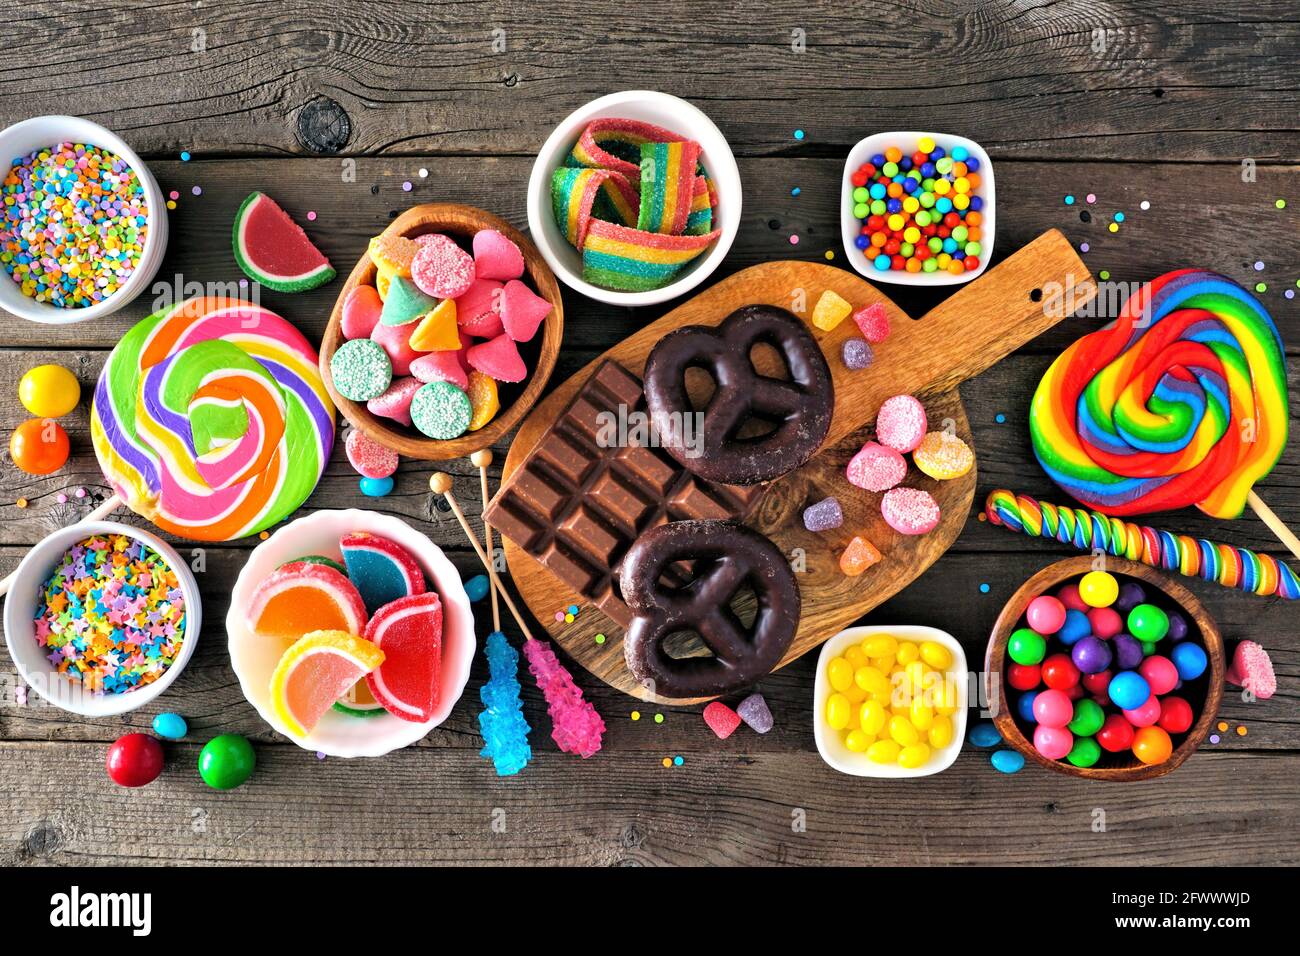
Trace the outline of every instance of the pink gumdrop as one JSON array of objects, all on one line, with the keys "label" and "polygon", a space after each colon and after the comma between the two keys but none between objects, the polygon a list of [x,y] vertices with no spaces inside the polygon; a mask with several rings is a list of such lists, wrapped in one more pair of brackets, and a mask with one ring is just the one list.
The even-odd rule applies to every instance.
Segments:
[{"label": "pink gumdrop", "polygon": [[862,334],[870,343],[877,344],[884,341],[889,334],[890,326],[887,312],[882,304],[877,302],[853,312],[852,317]]},{"label": "pink gumdrop", "polygon": [[345,338],[349,340],[370,337],[380,318],[383,304],[375,287],[368,285],[358,285],[349,293],[344,302],[341,320],[341,329]]},{"label": "pink gumdrop", "polygon": [[901,534],[910,535],[926,534],[938,524],[941,516],[940,508],[929,493],[922,490],[907,488],[894,488],[883,495],[881,503],[881,515],[889,526]]},{"label": "pink gumdrop", "polygon": [[1059,760],[1068,755],[1073,747],[1073,736],[1071,732],[1063,727],[1053,727],[1040,724],[1035,728],[1033,740],[1035,749],[1044,757],[1051,760]]},{"label": "pink gumdrop", "polygon": [[1138,672],[1147,680],[1152,695],[1163,695],[1172,691],[1180,680],[1176,665],[1167,656],[1153,655],[1144,659],[1138,667]]},{"label": "pink gumdrop", "polygon": [[458,325],[468,334],[481,338],[490,338],[501,334],[503,330],[500,314],[501,297],[504,286],[499,280],[479,279],[472,284],[467,291],[456,299]]},{"label": "pink gumdrop", "polygon": [[1032,600],[1027,607],[1026,615],[1029,626],[1036,632],[1042,635],[1049,635],[1057,633],[1064,624],[1066,616],[1066,609],[1060,600],[1049,595],[1040,595]]},{"label": "pink gumdrop", "polygon": [[1038,693],[1034,699],[1032,707],[1035,719],[1040,725],[1048,727],[1064,727],[1073,717],[1073,704],[1069,695],[1064,691],[1056,689],[1047,689]]},{"label": "pink gumdrop", "polygon": [[919,446],[927,431],[927,420],[923,405],[910,395],[899,395],[887,399],[880,408],[876,423],[877,441],[900,452],[910,452]]},{"label": "pink gumdrop", "polygon": [[1144,727],[1153,725],[1159,720],[1161,713],[1161,702],[1153,692],[1141,706],[1131,710],[1123,710],[1122,713],[1129,723],[1136,727]]},{"label": "pink gumdrop", "polygon": [[462,364],[460,353],[455,351],[441,351],[423,355],[411,362],[410,371],[415,378],[424,383],[439,381],[447,381],[463,390],[468,390],[468,376]]},{"label": "pink gumdrop", "polygon": [[373,414],[390,418],[408,427],[412,424],[409,410],[414,395],[425,383],[414,377],[405,377],[394,380],[384,392],[367,402],[367,408]]},{"label": "pink gumdrop", "polygon": [[1104,640],[1110,639],[1120,633],[1123,629],[1124,623],[1119,613],[1112,607],[1103,607],[1099,608],[1090,608],[1086,613],[1091,626],[1093,635]]},{"label": "pink gumdrop", "polygon": [[846,470],[847,479],[851,484],[869,491],[882,492],[891,489],[905,478],[907,470],[906,461],[898,451],[868,440],[848,464]]},{"label": "pink gumdrop", "polygon": [[410,347],[409,340],[418,323],[412,323],[401,325],[385,325],[381,323],[375,326],[369,337],[381,345],[391,361],[394,377],[409,375],[412,361],[421,354]]},{"label": "pink gumdrop", "polygon": [[514,341],[508,336],[503,334],[484,342],[470,347],[467,353],[467,359],[473,368],[500,382],[520,382],[527,376],[527,368]]},{"label": "pink gumdrop", "polygon": [[536,294],[524,283],[515,278],[506,283],[501,295],[500,316],[505,333],[516,342],[526,342],[532,339],[542,322],[551,312],[553,307],[550,301]]},{"label": "pink gumdrop", "polygon": [[380,479],[390,476],[398,469],[399,457],[396,452],[377,443],[358,429],[353,428],[348,433],[345,443],[346,454],[350,463],[357,472],[364,477]]},{"label": "pink gumdrop", "polygon": [[411,263],[411,277],[417,288],[428,295],[440,298],[455,298],[465,293],[475,280],[474,259],[450,238],[439,234],[432,234],[425,242],[421,243]]},{"label": "pink gumdrop", "polygon": [[484,279],[507,280],[520,278],[523,274],[525,265],[523,256],[517,244],[497,230],[485,229],[475,233],[472,243],[476,277]]},{"label": "pink gumdrop", "polygon": [[1082,599],[1077,584],[1072,583],[1064,586],[1057,592],[1057,596],[1068,610],[1076,610],[1086,614],[1091,608]]}]

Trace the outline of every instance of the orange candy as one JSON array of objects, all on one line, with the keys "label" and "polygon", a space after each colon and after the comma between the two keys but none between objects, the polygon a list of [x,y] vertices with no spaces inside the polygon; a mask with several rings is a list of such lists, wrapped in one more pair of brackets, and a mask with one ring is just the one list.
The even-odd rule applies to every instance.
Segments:
[{"label": "orange candy", "polygon": [[878,549],[868,540],[861,536],[855,536],[850,542],[841,556],[839,562],[841,571],[848,576],[857,576],[879,561],[882,556]]},{"label": "orange candy", "polygon": [[1148,726],[1137,729],[1132,744],[1132,751],[1139,761],[1148,765],[1160,764],[1169,759],[1172,752],[1172,742],[1170,736],[1163,728],[1156,726]]},{"label": "orange candy", "polygon": [[11,460],[22,470],[33,475],[45,475],[55,472],[65,464],[70,454],[70,446],[67,434],[59,424],[51,419],[30,419],[15,429],[10,438],[9,448]]}]

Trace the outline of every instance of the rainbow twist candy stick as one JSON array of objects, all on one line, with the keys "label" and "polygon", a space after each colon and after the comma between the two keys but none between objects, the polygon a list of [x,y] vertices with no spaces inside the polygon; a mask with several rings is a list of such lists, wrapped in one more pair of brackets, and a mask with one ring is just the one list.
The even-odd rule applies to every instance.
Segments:
[{"label": "rainbow twist candy stick", "polygon": [[91,418],[92,441],[103,472],[127,505],[165,530],[187,538],[212,541],[229,540],[256,533],[291,514],[312,493],[328,460],[334,439],[334,411],[318,370],[317,353],[297,329],[281,317],[249,302],[220,298],[194,298],[141,320],[114,348],[97,383]]},{"label": "rainbow twist candy stick", "polygon": [[1046,472],[1064,491],[1088,507],[1109,515],[1133,515],[1194,505],[1213,517],[1240,517],[1253,485],[1272,469],[1286,445],[1288,425],[1286,365],[1280,336],[1268,312],[1238,283],[1212,272],[1188,269],[1160,276],[1129,298],[1115,322],[1074,342],[1049,368],[1033,397],[1030,420],[1034,451]]},{"label": "rainbow twist candy stick", "polygon": [[1051,538],[1084,551],[1098,550],[1154,567],[1212,581],[1251,593],[1294,600],[1300,598],[1300,580],[1288,565],[1253,551],[1127,522],[1095,511],[1055,505],[999,488],[988,495],[985,512],[990,523],[1034,537]]}]

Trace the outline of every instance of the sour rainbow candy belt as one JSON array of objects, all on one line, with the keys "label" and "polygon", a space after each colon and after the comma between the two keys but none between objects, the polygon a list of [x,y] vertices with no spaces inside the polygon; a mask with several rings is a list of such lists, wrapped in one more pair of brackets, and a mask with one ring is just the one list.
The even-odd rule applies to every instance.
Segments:
[{"label": "sour rainbow candy belt", "polygon": [[1051,538],[1084,551],[1098,550],[1116,556],[1264,596],[1276,595],[1291,600],[1300,599],[1300,580],[1289,566],[1265,554],[1119,520],[1096,511],[1054,505],[998,488],[987,497],[985,513],[990,523],[1033,537]]},{"label": "sour rainbow candy belt", "polygon": [[103,472],[128,506],[166,531],[197,540],[229,540],[254,534],[290,515],[312,493],[328,460],[334,437],[334,410],[318,371],[316,351],[295,327],[274,313],[247,302],[222,298],[194,298],[141,320],[115,347],[97,383],[91,419],[92,440]]},{"label": "sour rainbow candy belt", "polygon": [[1193,504],[1212,517],[1240,517],[1253,484],[1269,473],[1286,446],[1288,426],[1286,365],[1280,336],[1269,314],[1246,290],[1230,279],[1208,271],[1188,269],[1164,274],[1132,295],[1113,324],[1083,337],[1065,350],[1044,375],[1031,404],[1030,427],[1035,454],[1051,478],[1072,497],[1103,514],[1132,515],[1174,509]]}]

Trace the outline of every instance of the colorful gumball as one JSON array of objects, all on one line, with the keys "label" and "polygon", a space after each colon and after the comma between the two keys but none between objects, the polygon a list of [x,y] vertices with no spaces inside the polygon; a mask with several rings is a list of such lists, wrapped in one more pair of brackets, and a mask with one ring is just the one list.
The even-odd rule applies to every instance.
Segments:
[{"label": "colorful gumball", "polygon": [[63,467],[69,457],[70,447],[68,436],[62,427],[51,418],[26,420],[12,432],[9,445],[10,457],[14,464],[28,474],[37,475],[50,474]]},{"label": "colorful gumball", "polygon": [[1038,694],[1033,703],[1034,716],[1039,724],[1046,727],[1063,728],[1073,717],[1074,704],[1062,690],[1047,689]]},{"label": "colorful gumball", "polygon": [[1092,608],[1088,613],[1087,616],[1093,635],[1104,640],[1108,640],[1123,631],[1123,619],[1113,607]]},{"label": "colorful gumball", "polygon": [[1079,640],[1071,649],[1071,657],[1074,664],[1082,673],[1089,674],[1097,673],[1106,670],[1111,664],[1113,655],[1107,643],[1096,637],[1090,635]]},{"label": "colorful gumball", "polygon": [[1046,642],[1042,635],[1029,628],[1019,628],[1011,634],[1008,643],[1008,654],[1015,663],[1026,665],[1035,665],[1040,663],[1044,658],[1046,651]]},{"label": "colorful gumball", "polygon": [[1074,664],[1068,654],[1059,653],[1046,657],[1041,666],[1042,681],[1048,688],[1063,691],[1078,685],[1080,678],[1080,671]]},{"label": "colorful gumball", "polygon": [[1172,691],[1179,680],[1179,671],[1169,658],[1157,654],[1144,659],[1139,666],[1138,671],[1146,680],[1153,695],[1162,696]]},{"label": "colorful gumball", "polygon": [[1168,734],[1164,729],[1154,726],[1147,726],[1139,728],[1135,733],[1132,745],[1132,750],[1137,759],[1148,765],[1154,765],[1162,763],[1168,759],[1172,753],[1172,742]]},{"label": "colorful gumball", "polygon": [[1017,701],[1017,712],[1021,719],[1028,723],[1037,723],[1033,713],[1033,704],[1037,696],[1037,692],[1031,691],[1021,695]]},{"label": "colorful gumball", "polygon": [[1142,644],[1130,635],[1126,634],[1118,634],[1110,642],[1116,667],[1120,670],[1130,670],[1138,668],[1144,658],[1144,650]]},{"label": "colorful gumball", "polygon": [[1093,766],[1097,763],[1101,756],[1101,749],[1096,740],[1090,736],[1086,737],[1076,737],[1073,746],[1066,757],[1069,763],[1077,767],[1085,768]]},{"label": "colorful gumball", "polygon": [[1188,624],[1186,618],[1176,612],[1172,612],[1168,615],[1169,623],[1167,637],[1173,642],[1179,642],[1185,639],[1188,633]]},{"label": "colorful gumball", "polygon": [[1181,679],[1185,681],[1196,679],[1204,673],[1208,665],[1208,660],[1205,650],[1199,645],[1189,642],[1183,642],[1174,646],[1170,655]]},{"label": "colorful gumball", "polygon": [[1147,594],[1141,585],[1134,581],[1127,581],[1121,585],[1113,607],[1120,613],[1125,614],[1138,604],[1147,602]]},{"label": "colorful gumball", "polygon": [[1038,687],[1041,681],[1041,675],[1040,666],[1036,664],[1032,665],[1010,664],[1007,669],[1007,682],[1015,689],[1025,691],[1033,690]]},{"label": "colorful gumball", "polygon": [[1169,617],[1160,607],[1147,603],[1136,605],[1129,613],[1127,620],[1127,629],[1134,637],[1144,642],[1156,642],[1165,637],[1169,628]]},{"label": "colorful gumball", "polygon": [[1033,740],[1035,749],[1044,757],[1051,760],[1058,760],[1067,756],[1073,747],[1074,743],[1073,735],[1062,726],[1048,726],[1040,724],[1034,731]]},{"label": "colorful gumball", "polygon": [[1122,710],[1123,716],[1135,727],[1146,727],[1156,724],[1161,714],[1161,707],[1160,700],[1154,695],[1150,695],[1144,703],[1135,708]]},{"label": "colorful gumball", "polygon": [[1161,699],[1161,713],[1157,725],[1170,733],[1185,733],[1191,726],[1195,717],[1190,705],[1183,697],[1169,696]]},{"label": "colorful gumball", "polygon": [[1073,610],[1085,613],[1090,609],[1089,605],[1083,601],[1077,584],[1071,583],[1062,587],[1057,593],[1057,597],[1068,610]]},{"label": "colorful gumball", "polygon": [[1144,704],[1151,696],[1149,685],[1141,675],[1134,671],[1122,671],[1113,678],[1107,688],[1107,695],[1117,707],[1125,711],[1136,709]]},{"label": "colorful gumball", "polygon": [[20,380],[18,392],[21,403],[30,413],[38,418],[56,418],[68,414],[79,404],[81,392],[80,385],[76,377],[67,369],[58,365],[42,365],[29,370]]},{"label": "colorful gumball", "polygon": [[1092,737],[1103,727],[1105,715],[1100,705],[1091,699],[1086,699],[1075,702],[1072,719],[1067,723],[1067,728],[1078,737]]},{"label": "colorful gumball", "polygon": [[1064,691],[1072,702],[1076,702],[1084,698],[1087,693],[1080,683],[1071,686]]},{"label": "colorful gumball", "polygon": [[1108,669],[1094,674],[1086,674],[1081,677],[1081,683],[1088,692],[1094,695],[1105,695],[1113,675],[1112,671]]},{"label": "colorful gumball", "polygon": [[1096,738],[1101,747],[1110,753],[1118,753],[1131,749],[1135,731],[1133,727],[1121,714],[1111,714],[1106,717],[1101,729],[1096,733]]},{"label": "colorful gumball", "polygon": [[1052,635],[1057,633],[1065,623],[1066,609],[1062,602],[1056,598],[1048,595],[1042,595],[1033,599],[1029,604],[1026,611],[1026,618],[1029,625],[1036,633],[1043,635]]},{"label": "colorful gumball", "polygon": [[1084,603],[1093,608],[1102,607],[1107,607],[1114,603],[1118,595],[1119,587],[1116,578],[1108,572],[1102,571],[1093,571],[1083,575],[1078,584],[1079,594]]},{"label": "colorful gumball", "polygon": [[1071,608],[1067,610],[1065,622],[1059,631],[1055,635],[1057,639],[1068,646],[1072,645],[1082,638],[1091,634],[1091,625],[1087,616],[1083,611]]},{"label": "colorful gumball", "polygon": [[164,761],[163,749],[158,739],[147,734],[134,733],[118,738],[109,748],[106,760],[106,769],[109,777],[120,786],[132,788],[144,786],[155,780],[162,772]]}]

